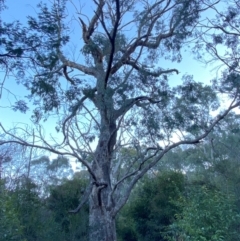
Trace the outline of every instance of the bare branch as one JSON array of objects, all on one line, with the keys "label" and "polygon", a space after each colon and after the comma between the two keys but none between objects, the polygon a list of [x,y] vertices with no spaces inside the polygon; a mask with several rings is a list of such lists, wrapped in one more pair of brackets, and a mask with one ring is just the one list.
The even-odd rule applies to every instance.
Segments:
[{"label": "bare branch", "polygon": [[88,201],[90,193],[91,193],[93,184],[91,183],[90,183],[87,188],[86,188],[82,198],[81,199],[81,200],[77,208],[73,210],[70,210],[69,213],[73,213],[74,214],[78,213],[86,202]]},{"label": "bare branch", "polygon": [[[120,60],[113,66],[111,70],[111,74],[113,74],[118,71],[121,67],[129,61],[130,57],[131,54],[134,53],[137,47],[146,47],[149,49],[155,49],[158,47],[159,47],[161,41],[166,38],[170,37],[174,35],[174,29],[170,29],[168,33],[162,34],[160,34],[152,39],[152,41],[148,40],[150,36],[149,34],[140,37],[135,40],[126,50],[122,50],[124,53]],[[143,39],[145,40],[142,40]]]},{"label": "bare branch", "polygon": [[[115,41],[117,33],[120,20],[121,17],[120,12],[120,5],[119,0],[116,0],[116,18],[114,26],[112,33],[112,35],[108,35],[111,45],[111,50],[109,59],[107,67],[107,69],[105,77],[105,86],[107,85],[108,79],[111,72],[112,62],[113,64],[113,58],[115,51]],[[108,33],[108,32],[104,23],[104,19],[102,22],[106,32]]]},{"label": "bare branch", "polygon": [[60,60],[61,60],[65,67],[66,66],[71,67],[76,69],[84,73],[85,74],[90,75],[96,77],[97,75],[97,74],[94,68],[83,66],[85,65],[78,64],[72,61],[66,59],[64,55],[59,51],[58,55]]},{"label": "bare branch", "polygon": [[68,121],[72,119],[72,118],[76,116],[77,112],[82,105],[83,103],[87,98],[87,96],[85,96],[81,98],[75,106],[73,110],[72,109],[72,113],[64,120],[62,127],[62,132],[64,136],[64,137],[63,144],[67,138],[67,134],[66,127]]},{"label": "bare branch", "polygon": [[141,108],[141,103],[139,102],[144,101],[148,101],[149,103],[156,104],[160,102],[160,100],[155,100],[147,96],[141,96],[134,98],[125,100],[124,104],[119,109],[115,111],[115,115],[113,115],[117,118],[124,114],[135,105],[140,106]]},{"label": "bare branch", "polygon": [[64,66],[63,69],[63,73],[66,79],[73,85],[75,85],[74,81],[69,77],[67,70],[67,66]]},{"label": "bare branch", "polygon": [[131,60],[127,60],[125,63],[128,65],[132,66],[135,70],[140,71],[147,75],[155,77],[158,77],[163,74],[167,74],[169,73],[176,72],[176,74],[179,74],[179,71],[177,69],[173,69],[163,70],[162,69],[155,71],[150,71],[145,68],[144,67],[137,64],[136,61]]},{"label": "bare branch", "polygon": [[103,10],[103,5],[104,7],[105,1],[103,0],[99,0],[99,3],[98,3],[95,1],[94,1],[97,5],[98,6],[94,16],[91,21],[88,28],[86,35],[86,40],[89,40],[92,34],[93,33],[98,20]]},{"label": "bare branch", "polygon": [[[42,144],[40,145],[34,144],[38,141],[36,141],[33,144],[29,142],[6,130],[0,122],[0,128],[2,129],[3,133],[10,137],[12,139],[8,140],[0,140],[0,146],[5,144],[12,143],[18,144],[22,146],[34,148],[38,148],[39,149],[48,151],[59,155],[66,156],[70,156],[74,157],[80,161],[87,169],[90,174],[95,181],[96,179],[94,172],[93,173],[92,169],[89,164],[78,155],[76,151],[71,152],[67,151],[60,151],[56,149],[44,139],[41,133],[41,131],[39,132],[40,136],[40,140]],[[73,150],[75,149],[68,143],[68,146]],[[31,136],[31,134],[27,132],[26,134],[29,136]]]}]

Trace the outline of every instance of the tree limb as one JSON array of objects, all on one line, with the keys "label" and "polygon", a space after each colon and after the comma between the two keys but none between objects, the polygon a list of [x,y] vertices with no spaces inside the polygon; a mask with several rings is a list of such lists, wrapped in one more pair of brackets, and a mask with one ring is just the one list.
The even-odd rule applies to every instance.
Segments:
[{"label": "tree limb", "polygon": [[113,61],[113,57],[115,52],[115,41],[117,33],[120,20],[121,17],[120,12],[120,5],[119,0],[116,0],[116,17],[112,33],[112,35],[109,34],[104,21],[103,19],[103,17],[101,22],[104,29],[107,34],[111,44],[111,50],[107,67],[107,69],[105,77],[105,87],[106,87],[111,71]]},{"label": "tree limb", "polygon": [[70,210],[69,213],[73,213],[74,214],[78,213],[83,206],[88,200],[91,193],[93,184],[91,183],[90,183],[87,188],[86,188],[82,198],[81,199],[81,200],[77,208],[73,210]]},{"label": "tree limb", "polygon": [[[85,166],[90,174],[95,181],[96,179],[95,175],[90,166],[86,161],[79,156],[76,152],[72,153],[73,152],[60,151],[51,146],[42,136],[41,132],[40,135],[40,141],[46,145],[47,146],[42,145],[32,144],[21,138],[13,134],[5,129],[1,123],[0,124],[0,128],[4,131],[2,132],[11,138],[13,139],[11,140],[0,140],[0,146],[5,144],[12,143],[18,144],[23,146],[37,148],[39,149],[48,151],[59,155],[63,155],[75,157],[77,159]],[[26,134],[30,135],[30,133],[28,133]]]},{"label": "tree limb", "polygon": [[179,74],[179,71],[176,69],[171,69],[165,70],[159,69],[161,70],[151,71],[147,70],[142,66],[137,65],[136,62],[137,61],[127,60],[125,63],[128,65],[132,66],[135,70],[142,72],[147,75],[155,77],[159,77],[160,75],[169,73],[176,72],[176,74]]},{"label": "tree limb", "polygon": [[95,69],[94,68],[83,66],[85,65],[78,64],[72,61],[66,59],[64,55],[59,51],[58,54],[59,59],[60,59],[65,66],[71,67],[80,71],[84,73],[85,74],[90,75],[96,77],[97,75],[97,73]]},{"label": "tree limb", "polygon": [[160,102],[160,100],[155,100],[150,97],[146,96],[140,96],[135,98],[125,100],[124,104],[117,110],[115,110],[115,115],[113,115],[117,118],[116,119],[125,113],[130,109],[131,109],[132,106],[137,105],[141,107],[141,106],[140,102],[143,101],[149,101],[149,103],[156,104]]}]

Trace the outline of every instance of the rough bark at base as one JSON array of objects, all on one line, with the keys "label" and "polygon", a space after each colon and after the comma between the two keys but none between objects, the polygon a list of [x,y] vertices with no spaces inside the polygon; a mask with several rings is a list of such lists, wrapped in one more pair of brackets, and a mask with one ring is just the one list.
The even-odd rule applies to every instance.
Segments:
[{"label": "rough bark at base", "polygon": [[89,225],[90,225],[89,234],[89,240],[92,241],[116,241],[116,233],[115,218],[111,217],[110,212],[106,210],[107,209],[103,206],[95,206],[94,208],[93,203],[90,206]]}]

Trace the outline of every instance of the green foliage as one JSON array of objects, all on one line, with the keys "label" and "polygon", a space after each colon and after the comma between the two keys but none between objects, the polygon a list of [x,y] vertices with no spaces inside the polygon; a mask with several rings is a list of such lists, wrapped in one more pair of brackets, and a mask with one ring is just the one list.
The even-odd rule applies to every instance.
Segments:
[{"label": "green foliage", "polygon": [[164,236],[163,233],[168,225],[172,224],[174,220],[174,216],[181,210],[174,203],[173,201],[179,198],[184,188],[184,176],[180,173],[171,171],[157,174],[156,176],[149,177],[144,180],[142,185],[138,186],[132,197],[127,205],[123,210],[119,217],[118,229],[120,240],[136,240],[144,241],[151,240],[164,240]]},{"label": "green foliage", "polygon": [[22,28],[21,24],[17,21],[13,23],[7,23],[1,22],[0,29],[0,69],[3,70],[13,71],[14,70],[16,74],[24,72],[24,65],[22,61],[21,62],[19,58],[23,56],[24,51],[26,51],[27,47],[25,44],[26,34],[26,30]]},{"label": "green foliage", "polygon": [[239,240],[240,237],[238,231],[234,228],[238,224],[240,220],[240,216],[236,211],[236,207],[234,203],[234,196],[230,194],[226,194],[214,188],[209,188],[205,186],[196,185],[191,187],[185,198],[183,198],[179,201],[179,205],[183,210],[180,214],[176,215],[178,221],[168,227],[169,231],[173,236],[167,240],[176,240],[176,237],[181,237],[185,241],[228,241]]},{"label": "green foliage", "polygon": [[25,241],[30,240],[42,240],[41,238],[43,234],[45,222],[43,222],[42,215],[41,201],[37,194],[36,185],[32,181],[28,179],[22,178],[18,183],[16,189],[12,190],[13,191],[7,190],[3,186],[1,190],[1,212],[2,212],[0,224],[1,234],[0,241],[15,240]]},{"label": "green foliage", "polygon": [[177,221],[172,224],[168,228],[168,240],[174,240],[178,239],[189,240],[239,240],[238,227],[240,210],[239,199],[239,180],[240,176],[239,167],[239,142],[240,138],[239,133],[239,116],[235,114],[231,114],[212,132],[207,140],[196,147],[190,147],[184,150],[176,150],[167,156],[167,161],[181,162],[181,168],[185,169],[188,181],[185,185],[186,189],[185,195],[176,203],[182,210],[177,216]]},{"label": "green foliage", "polygon": [[72,180],[65,180],[62,185],[52,187],[50,192],[50,196],[47,198],[46,203],[47,207],[52,213],[54,221],[59,225],[59,231],[63,240],[69,241],[88,240],[88,205],[86,204],[83,206],[79,213],[75,214],[69,213],[70,210],[76,209],[79,204],[79,201],[86,187],[87,180],[76,178]]},{"label": "green foliage", "polygon": [[79,200],[87,184],[87,179],[84,173],[81,173],[72,180],[64,180],[62,184],[57,186],[51,186],[50,190],[50,194],[46,199],[46,194],[41,193],[42,198],[39,195],[40,186],[37,186],[32,180],[22,177],[21,179],[15,180],[16,185],[13,190],[8,190],[1,181],[0,190],[0,241],[32,241],[50,241],[55,240],[64,241],[87,240],[88,236],[88,205],[86,204],[78,214],[70,214],[69,211],[76,208],[79,204]]},{"label": "green foliage", "polygon": [[179,128],[184,129],[189,133],[194,135],[198,134],[208,126],[202,123],[207,123],[207,118],[209,118],[209,110],[216,110],[219,106],[216,93],[214,93],[213,89],[209,86],[204,85],[201,83],[197,83],[193,80],[193,76],[185,76],[183,84],[177,87],[176,86],[176,91],[179,96],[175,101],[172,113],[172,119],[170,123],[175,126]]},{"label": "green foliage", "polygon": [[17,207],[15,202],[11,195],[9,195],[9,191],[5,190],[4,185],[4,184],[1,180],[0,187],[0,231],[1,235],[0,236],[0,241],[6,241],[10,240],[17,241],[25,241],[23,237],[23,226],[20,221],[19,218],[19,214],[17,211]]},{"label": "green foliage", "polygon": [[[169,240],[173,241],[177,240],[190,241],[209,240],[213,241],[222,240],[236,241],[240,239],[238,229],[240,219],[239,190],[240,171],[239,162],[239,144],[240,140],[239,121],[239,116],[235,114],[231,114],[210,135],[206,141],[193,147],[188,147],[184,149],[179,148],[167,154],[159,164],[158,168],[161,170],[186,170],[182,192],[174,192],[173,186],[166,185],[166,182],[168,174],[159,174],[155,177],[144,179],[142,183],[134,190],[133,194],[128,203],[121,212],[118,219],[118,233],[120,240]],[[165,177],[165,181],[159,182],[159,187],[156,188],[156,184],[162,175]],[[162,216],[169,217],[164,222]],[[167,202],[169,194],[171,202]]]}]

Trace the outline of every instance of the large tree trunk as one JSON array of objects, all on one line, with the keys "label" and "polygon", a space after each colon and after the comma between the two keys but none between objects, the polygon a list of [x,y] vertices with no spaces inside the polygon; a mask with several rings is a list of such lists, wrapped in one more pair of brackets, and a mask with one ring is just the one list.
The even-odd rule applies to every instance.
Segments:
[{"label": "large tree trunk", "polygon": [[94,201],[90,201],[90,206],[89,213],[90,211],[89,220],[90,229],[89,232],[89,240],[92,241],[116,241],[116,232],[115,219],[111,214],[111,210],[106,210],[108,209],[102,202],[102,205],[96,205]]},{"label": "large tree trunk", "polygon": [[117,241],[116,236],[115,217],[113,214],[115,204],[111,195],[112,191],[110,175],[110,170],[113,148],[116,142],[116,125],[114,121],[108,122],[102,121],[102,131],[100,135],[98,145],[96,149],[94,163],[92,167],[95,176],[92,180],[93,187],[90,195],[89,206],[89,224],[90,228],[89,233],[90,241]]}]

